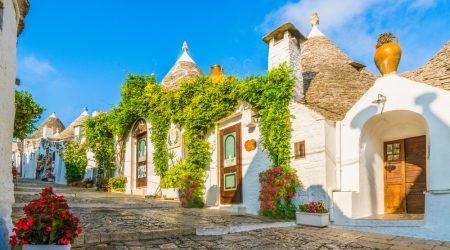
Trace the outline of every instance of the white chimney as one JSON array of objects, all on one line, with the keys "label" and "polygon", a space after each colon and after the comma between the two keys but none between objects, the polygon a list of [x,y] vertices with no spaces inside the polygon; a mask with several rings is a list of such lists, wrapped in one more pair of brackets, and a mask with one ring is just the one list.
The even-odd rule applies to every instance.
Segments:
[{"label": "white chimney", "polygon": [[306,40],[305,36],[291,23],[286,23],[276,29],[268,34],[263,39],[269,46],[268,70],[278,67],[281,63],[285,62],[293,68],[293,75],[296,79],[296,86],[294,92],[294,98],[297,100],[303,97],[303,93],[304,91],[302,73],[300,53],[301,53],[300,45],[302,41]]}]

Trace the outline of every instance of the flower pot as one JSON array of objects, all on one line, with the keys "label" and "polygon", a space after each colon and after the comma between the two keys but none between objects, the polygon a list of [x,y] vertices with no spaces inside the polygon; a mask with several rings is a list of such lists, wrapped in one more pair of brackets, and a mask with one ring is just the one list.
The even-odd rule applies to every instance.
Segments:
[{"label": "flower pot", "polygon": [[296,212],[296,223],[300,225],[304,225],[318,227],[327,227],[329,224],[329,213],[314,213]]},{"label": "flower pot", "polygon": [[178,188],[162,188],[161,190],[162,194],[162,198],[166,200],[170,200],[177,199],[178,197]]},{"label": "flower pot", "polygon": [[376,50],[374,59],[377,66],[377,67],[382,74],[383,75],[390,74],[388,73],[396,72],[401,58],[401,55],[402,51],[400,46],[398,42],[398,38],[396,37],[395,36],[396,40],[395,42],[389,42],[384,44],[378,48]]},{"label": "flower pot", "polygon": [[69,250],[71,249],[71,245],[70,244],[66,245],[47,245],[49,244],[43,245],[35,245],[27,244],[22,246],[22,250]]}]

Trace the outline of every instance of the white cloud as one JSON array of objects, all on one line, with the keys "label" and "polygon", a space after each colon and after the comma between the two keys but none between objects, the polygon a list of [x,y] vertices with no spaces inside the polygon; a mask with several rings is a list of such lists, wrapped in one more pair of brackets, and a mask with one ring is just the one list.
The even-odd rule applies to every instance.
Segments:
[{"label": "white cloud", "polygon": [[264,21],[260,27],[262,30],[266,32],[285,22],[292,22],[302,30],[309,30],[309,18],[312,12],[318,12],[320,19],[321,29],[325,31],[330,30],[335,30],[352,20],[352,19],[365,12],[370,6],[374,4],[377,0],[356,1],[352,0],[304,0],[294,3],[289,3],[283,6],[279,9],[267,15]]},{"label": "white cloud", "polygon": [[20,60],[18,60],[17,64],[18,70],[24,74],[31,74],[39,76],[43,76],[55,71],[55,68],[49,63],[38,59],[34,56],[28,56]]}]

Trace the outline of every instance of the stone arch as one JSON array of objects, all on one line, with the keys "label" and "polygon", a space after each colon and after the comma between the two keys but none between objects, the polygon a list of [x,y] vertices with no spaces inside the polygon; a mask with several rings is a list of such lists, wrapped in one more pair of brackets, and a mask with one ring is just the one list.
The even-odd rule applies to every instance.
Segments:
[{"label": "stone arch", "polygon": [[[385,152],[385,143],[387,142],[399,140],[404,142],[405,139],[425,136],[425,143],[423,146],[427,156],[428,152],[428,139],[429,131],[426,119],[420,114],[406,110],[394,110],[375,115],[369,118],[364,124],[361,131],[359,143],[359,170],[360,202],[362,215],[367,216],[385,213],[385,195],[391,191],[385,191],[385,170],[385,163],[386,159]],[[425,157],[425,163],[424,170],[429,174],[428,165],[428,157]],[[428,181],[429,175],[427,174],[426,184],[428,185]],[[402,163],[405,169],[406,163]],[[405,177],[408,174],[404,172]]]}]

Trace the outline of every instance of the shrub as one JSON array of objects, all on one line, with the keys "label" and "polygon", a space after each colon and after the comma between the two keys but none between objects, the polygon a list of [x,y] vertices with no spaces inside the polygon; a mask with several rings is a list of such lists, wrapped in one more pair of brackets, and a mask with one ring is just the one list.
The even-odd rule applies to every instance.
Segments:
[{"label": "shrub", "polygon": [[98,190],[107,191],[108,185],[108,179],[104,178],[99,178],[97,181],[96,185],[97,189]]},{"label": "shrub", "polygon": [[24,206],[23,210],[26,216],[18,220],[15,228],[13,228],[14,235],[10,236],[10,242],[11,246],[31,244],[53,244],[66,245],[73,242],[76,237],[82,232],[82,228],[78,226],[79,220],[77,217],[73,216],[66,201],[63,196],[59,196],[53,193],[52,187],[48,187],[43,189],[38,199],[31,200],[29,204]]},{"label": "shrub", "polygon": [[307,204],[300,205],[299,208],[301,212],[314,213],[328,213],[328,210],[326,209],[323,201],[320,201],[316,202],[312,201]]},{"label": "shrub", "polygon": [[284,166],[280,167],[274,167],[260,173],[259,176],[259,181],[261,184],[261,188],[259,197],[260,205],[260,215],[266,216],[274,218],[291,219],[295,218],[295,213],[296,209],[292,202],[292,198],[296,195],[296,191],[300,184],[296,174],[294,170],[288,166]]},{"label": "shrub", "polygon": [[73,142],[66,145],[64,149],[63,156],[64,161],[66,169],[66,178],[69,183],[76,181],[80,181],[83,179],[88,161],[85,149],[77,142]]},{"label": "shrub", "polygon": [[186,176],[184,180],[184,182],[181,186],[179,190],[179,199],[183,207],[197,208],[201,208],[204,207],[203,199],[203,195],[199,181],[193,180],[190,176]]},{"label": "shrub", "polygon": [[125,191],[126,180],[127,180],[125,176],[118,176],[116,177],[110,178],[108,183],[108,187],[116,191],[122,192],[126,192]]}]

